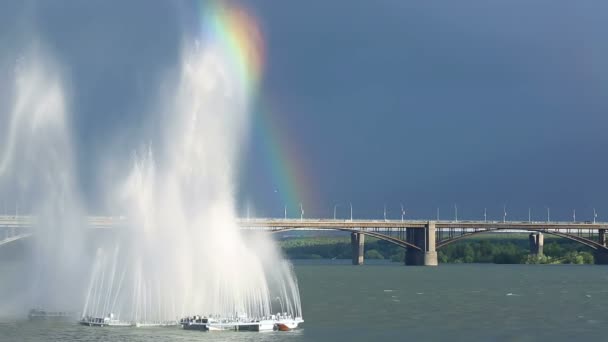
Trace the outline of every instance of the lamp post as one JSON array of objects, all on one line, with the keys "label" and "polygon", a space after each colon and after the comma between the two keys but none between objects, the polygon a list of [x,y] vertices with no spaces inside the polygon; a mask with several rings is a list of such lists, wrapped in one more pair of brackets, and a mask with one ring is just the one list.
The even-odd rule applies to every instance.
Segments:
[{"label": "lamp post", "polygon": [[458,205],[454,204],[455,218],[455,222],[458,222],[458,215],[457,206]]},{"label": "lamp post", "polygon": [[336,219],[336,209],[338,205],[339,204],[334,204],[333,217],[335,221]]},{"label": "lamp post", "polygon": [[503,223],[507,222],[506,221],[507,212],[506,211],[506,205],[503,205]]},{"label": "lamp post", "polygon": [[384,206],[384,211],[383,216],[384,214],[384,219],[385,223],[387,221],[386,214],[387,213],[386,204]]},{"label": "lamp post", "polygon": [[349,202],[350,208],[350,220],[352,223],[353,219],[353,211],[352,202]]},{"label": "lamp post", "polygon": [[401,204],[401,219],[402,223],[404,221],[404,217],[406,212],[403,204]]},{"label": "lamp post", "polygon": [[301,202],[300,201],[301,216],[301,221],[303,220],[304,212],[303,206]]},{"label": "lamp post", "polygon": [[573,209],[573,222],[576,222],[576,211],[577,210]]},{"label": "lamp post", "polygon": [[593,222],[595,225],[596,221],[597,215],[595,208],[593,208]]},{"label": "lamp post", "polygon": [[484,208],[484,223],[487,222],[487,208]]},{"label": "lamp post", "polygon": [[547,209],[547,224],[550,220],[550,209],[549,207],[545,208]]},{"label": "lamp post", "polygon": [[530,224],[531,220],[531,208],[529,208],[528,213],[528,221]]}]

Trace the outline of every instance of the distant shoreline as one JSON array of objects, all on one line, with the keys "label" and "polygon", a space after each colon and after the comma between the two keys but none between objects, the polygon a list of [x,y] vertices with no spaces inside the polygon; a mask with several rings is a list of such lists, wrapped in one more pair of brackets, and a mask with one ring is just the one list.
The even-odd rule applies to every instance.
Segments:
[{"label": "distant shoreline", "polygon": [[[474,237],[448,245],[438,251],[439,262],[444,264],[477,263],[504,264],[594,264],[593,250],[580,244],[562,238],[546,237],[543,256],[530,256],[527,234],[514,234],[507,237],[489,234]],[[345,260],[349,262],[351,258],[351,246],[348,236],[317,236],[315,237],[291,237],[278,242],[285,256],[291,260]],[[372,238],[367,238],[365,244],[365,261],[376,260],[385,260],[389,262],[404,263],[405,250],[388,242]]]}]

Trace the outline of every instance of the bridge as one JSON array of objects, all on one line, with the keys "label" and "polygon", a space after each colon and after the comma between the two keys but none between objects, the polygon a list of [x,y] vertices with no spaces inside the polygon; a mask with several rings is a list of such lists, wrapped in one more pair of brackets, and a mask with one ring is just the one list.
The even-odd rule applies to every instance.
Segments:
[{"label": "bridge", "polygon": [[[353,264],[358,265],[364,263],[364,247],[365,235],[395,244],[406,249],[405,265],[417,265],[434,266],[438,264],[437,249],[459,240],[481,233],[494,232],[530,232],[529,239],[531,254],[543,254],[544,233],[568,239],[587,246],[594,250],[596,264],[608,264],[608,249],[606,235],[608,222],[551,222],[529,221],[502,221],[432,220],[350,220],[328,219],[290,219],[257,218],[253,219],[237,219],[238,224],[244,231],[265,231],[271,233],[277,233],[295,230],[330,230],[350,232]],[[35,224],[36,218],[31,216],[0,216],[0,246],[29,237],[33,234],[32,228]],[[88,218],[88,227],[94,229],[111,229],[129,226],[129,220],[124,217],[114,217],[92,216]]]}]

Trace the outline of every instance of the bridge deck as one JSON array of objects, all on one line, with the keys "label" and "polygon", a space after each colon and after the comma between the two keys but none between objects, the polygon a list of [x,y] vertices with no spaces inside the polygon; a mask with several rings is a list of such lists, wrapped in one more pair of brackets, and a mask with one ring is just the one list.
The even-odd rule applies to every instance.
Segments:
[{"label": "bridge deck", "polygon": [[[448,228],[479,229],[546,230],[571,230],[582,229],[587,230],[608,229],[608,222],[548,222],[534,221],[530,222],[524,221],[488,221],[412,220],[365,220],[361,219],[353,220],[317,219],[280,219],[266,218],[244,219],[237,219],[238,225],[246,229],[272,228],[347,229],[383,229],[387,230],[409,228],[424,228],[430,222],[434,222],[437,229]],[[86,219],[90,228],[113,228],[128,225],[129,221],[124,217],[113,217],[91,216]],[[29,228],[36,224],[36,218],[31,216],[0,216],[0,228]]]}]

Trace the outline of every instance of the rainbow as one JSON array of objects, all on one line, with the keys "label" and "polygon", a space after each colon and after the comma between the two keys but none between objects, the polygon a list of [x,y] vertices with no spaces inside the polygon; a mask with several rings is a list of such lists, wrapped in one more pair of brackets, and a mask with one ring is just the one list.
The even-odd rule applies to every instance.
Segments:
[{"label": "rainbow", "polygon": [[[272,183],[282,203],[287,209],[287,217],[300,217],[300,203],[305,211],[304,216],[313,212],[317,209],[309,206],[316,204],[310,195],[314,187],[309,178],[308,165],[302,155],[304,155],[287,135],[289,130],[282,125],[281,118],[278,114],[284,112],[278,110],[276,105],[267,100],[260,106],[257,117],[260,119],[254,122],[254,138],[258,138],[263,145],[262,149],[266,163],[267,173],[271,178]],[[274,210],[271,214],[276,215]]]},{"label": "rainbow", "polygon": [[[259,92],[264,66],[264,40],[256,17],[247,9],[232,2],[224,1],[201,2],[200,12],[202,16],[202,30],[205,40],[222,47],[229,62],[236,71],[241,84],[252,99],[251,103],[256,105],[253,126],[253,137],[261,143],[263,155],[258,157],[265,161],[266,170],[271,182],[275,188],[269,190],[277,193],[284,206],[286,206],[290,217],[300,217],[300,203],[303,203],[306,217],[307,205],[313,205],[310,195],[312,187],[307,177],[306,164],[302,158],[302,154],[286,135],[287,130],[281,124],[280,111],[274,109],[270,101],[261,99]],[[272,211],[272,215],[279,214]]]},{"label": "rainbow", "polygon": [[263,73],[264,49],[264,42],[257,21],[253,15],[244,8],[227,1],[202,1],[200,7],[203,38],[206,42],[210,42],[221,46],[225,52],[225,56],[237,72],[242,84],[249,93],[254,97]]}]

